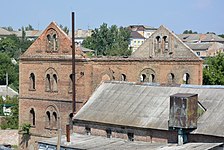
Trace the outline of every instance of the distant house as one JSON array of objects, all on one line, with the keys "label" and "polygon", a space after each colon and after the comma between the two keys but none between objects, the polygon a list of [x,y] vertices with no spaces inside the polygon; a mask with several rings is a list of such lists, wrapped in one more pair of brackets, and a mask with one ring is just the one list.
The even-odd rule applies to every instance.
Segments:
[{"label": "distant house", "polygon": [[11,35],[13,34],[9,31],[5,29],[0,27],[0,39],[4,37],[6,37],[10,35]]},{"label": "distant house", "polygon": [[[41,35],[42,31],[43,30],[28,30],[30,31],[25,31],[25,37],[28,39],[26,40],[34,41],[35,40]],[[11,33],[14,33],[17,37],[22,38],[22,31],[14,31]]]},{"label": "distant house", "polygon": [[209,56],[215,56],[220,52],[222,53],[224,49],[224,38],[221,37],[214,34],[180,34],[178,35],[177,35],[180,39],[192,49],[199,57],[204,58],[208,57]]},{"label": "distant house", "polygon": [[141,35],[141,34],[136,31],[132,31],[131,34],[130,41],[130,45],[129,46],[132,51],[133,52],[138,49],[139,46],[144,43],[145,39],[145,37]]},{"label": "distant house", "polygon": [[18,96],[18,92],[17,92],[11,88],[5,85],[0,85],[0,96],[4,97],[9,96],[9,97]]},{"label": "distant house", "polygon": [[129,47],[131,48],[133,52],[138,49],[139,46],[144,43],[145,39],[149,38],[149,37],[158,29],[153,27],[142,25],[131,25],[127,28],[131,31],[131,35]]},{"label": "distant house", "polygon": [[[93,31],[94,30],[89,29],[87,30],[77,29],[75,32],[75,40],[76,44],[81,45],[84,40],[85,39],[90,36],[91,36],[91,35]],[[72,37],[72,32],[70,31],[68,35],[71,39]]]},{"label": "distant house", "polygon": [[204,58],[211,56],[215,56],[219,53],[223,53],[224,51],[224,44],[216,42],[211,43],[211,42],[209,43],[186,43],[199,57]]},{"label": "distant house", "polygon": [[213,34],[179,34],[178,37],[185,43],[196,43],[215,42],[224,43],[224,38],[221,37],[217,35]]}]

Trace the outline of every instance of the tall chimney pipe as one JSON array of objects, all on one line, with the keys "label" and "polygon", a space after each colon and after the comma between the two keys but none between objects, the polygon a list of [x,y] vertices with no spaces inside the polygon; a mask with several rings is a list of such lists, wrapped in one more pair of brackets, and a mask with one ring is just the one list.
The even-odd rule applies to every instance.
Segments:
[{"label": "tall chimney pipe", "polygon": [[73,113],[77,112],[76,111],[76,84],[75,69],[75,16],[74,18],[75,14],[76,13],[72,12],[72,84],[73,82],[72,87],[72,103],[73,107],[72,105]]}]

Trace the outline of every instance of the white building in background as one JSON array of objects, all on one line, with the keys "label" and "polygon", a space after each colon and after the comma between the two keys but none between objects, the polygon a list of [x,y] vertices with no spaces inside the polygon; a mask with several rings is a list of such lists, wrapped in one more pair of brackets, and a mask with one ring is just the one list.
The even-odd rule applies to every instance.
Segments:
[{"label": "white building in background", "polygon": [[149,37],[158,29],[153,27],[142,25],[131,25],[128,27],[131,32],[131,35],[129,47],[131,48],[133,52],[138,49],[139,46],[144,43],[145,39],[149,38]]}]

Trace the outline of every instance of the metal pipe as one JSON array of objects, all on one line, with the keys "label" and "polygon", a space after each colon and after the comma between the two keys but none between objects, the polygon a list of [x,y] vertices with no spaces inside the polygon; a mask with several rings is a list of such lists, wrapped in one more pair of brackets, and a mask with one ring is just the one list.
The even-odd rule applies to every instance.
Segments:
[{"label": "metal pipe", "polygon": [[76,80],[75,73],[75,33],[74,35],[75,31],[75,14],[76,13],[72,12],[72,84],[73,82],[72,87],[72,103],[73,107],[72,107],[73,109],[73,113],[76,112],[76,88],[75,86],[76,82],[75,78]]},{"label": "metal pipe", "polygon": [[66,125],[66,141],[68,142],[72,141],[70,139],[70,125],[68,125],[70,124]]}]

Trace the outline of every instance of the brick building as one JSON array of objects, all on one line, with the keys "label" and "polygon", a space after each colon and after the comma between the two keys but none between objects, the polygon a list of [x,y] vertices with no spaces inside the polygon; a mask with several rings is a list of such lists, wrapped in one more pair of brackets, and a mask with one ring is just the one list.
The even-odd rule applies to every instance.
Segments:
[{"label": "brick building", "polygon": [[[20,132],[20,147],[24,149],[31,149],[35,147],[38,140],[45,138],[56,136],[60,126],[62,129],[62,135],[65,131],[65,125],[72,122],[72,81],[71,77],[72,71],[71,40],[53,21],[20,58],[20,96],[19,103],[20,107],[19,114],[20,112],[19,121],[20,125],[27,123],[31,123],[30,135],[26,136]],[[78,110],[83,106],[94,91],[102,81],[109,80],[114,80],[134,82],[146,82],[166,84],[202,84],[202,60],[194,54],[192,50],[179,40],[176,35],[162,25],[130,58],[116,57],[87,58],[82,52],[80,48],[76,47],[76,105]]]}]

